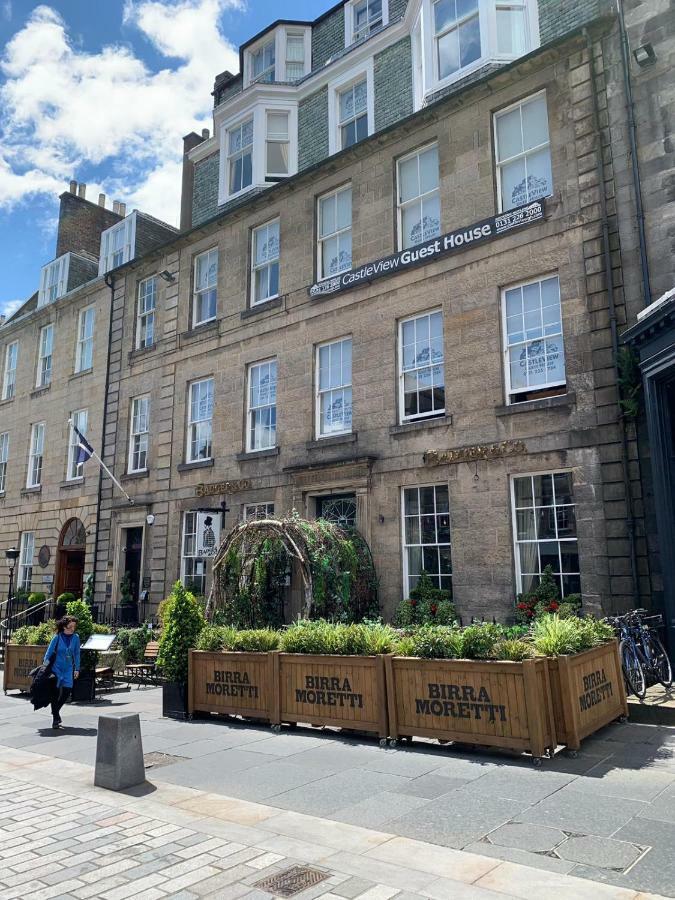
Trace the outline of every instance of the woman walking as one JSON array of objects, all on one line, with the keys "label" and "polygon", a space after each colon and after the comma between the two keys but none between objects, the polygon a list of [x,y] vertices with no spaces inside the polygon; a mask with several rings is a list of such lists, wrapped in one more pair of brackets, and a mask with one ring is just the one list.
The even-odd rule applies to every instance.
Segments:
[{"label": "woman walking", "polygon": [[51,702],[52,720],[52,729],[59,729],[63,727],[61,722],[60,711],[72,692],[74,680],[79,677],[80,661],[80,639],[76,632],[77,619],[71,616],[64,616],[56,622],[57,632],[52,639],[45,654],[43,664],[47,666],[52,659],[52,671],[56,678],[55,695]]}]

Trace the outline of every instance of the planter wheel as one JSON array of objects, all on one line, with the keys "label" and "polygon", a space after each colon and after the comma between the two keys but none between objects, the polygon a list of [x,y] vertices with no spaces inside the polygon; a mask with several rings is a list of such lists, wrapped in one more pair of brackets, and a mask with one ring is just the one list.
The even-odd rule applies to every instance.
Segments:
[{"label": "planter wheel", "polygon": [[543,757],[532,757],[532,762],[535,767],[542,767],[543,763]]},{"label": "planter wheel", "polygon": [[389,742],[387,738],[381,738],[379,741],[379,745],[381,748],[385,748],[388,746]]},{"label": "planter wheel", "polygon": [[278,735],[281,731],[281,725],[279,724],[273,724],[271,727],[272,732]]},{"label": "planter wheel", "polygon": [[624,714],[623,714],[618,717],[617,722],[621,724],[625,724],[628,720],[628,716]]},{"label": "planter wheel", "polygon": [[566,754],[567,758],[574,759],[578,758],[578,751],[575,749],[570,749],[566,751]]},{"label": "planter wheel", "polygon": [[399,743],[398,739],[392,737],[389,741],[389,745],[392,749],[397,747]]}]

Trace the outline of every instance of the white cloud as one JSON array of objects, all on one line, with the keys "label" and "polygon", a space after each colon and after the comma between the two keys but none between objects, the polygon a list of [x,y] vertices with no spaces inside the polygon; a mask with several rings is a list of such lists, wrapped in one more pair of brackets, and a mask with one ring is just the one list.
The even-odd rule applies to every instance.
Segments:
[{"label": "white cloud", "polygon": [[6,317],[14,313],[18,309],[21,304],[25,302],[24,300],[10,300],[8,301],[4,301],[0,306],[0,316],[4,316]]},{"label": "white cloud", "polygon": [[81,176],[87,166],[104,164],[107,173],[102,191],[176,224],[179,201],[183,134],[210,124],[213,78],[220,70],[238,70],[238,53],[219,30],[218,22],[225,8],[241,8],[241,0],[139,0],[125,3],[123,25],[139,31],[168,62],[167,67],[154,72],[127,46],[116,43],[93,53],[78,49],[69,36],[67,23],[51,6],[39,6],[7,45],[0,66],[5,80],[0,90],[0,207],[8,207],[37,194],[58,195],[71,177]]}]

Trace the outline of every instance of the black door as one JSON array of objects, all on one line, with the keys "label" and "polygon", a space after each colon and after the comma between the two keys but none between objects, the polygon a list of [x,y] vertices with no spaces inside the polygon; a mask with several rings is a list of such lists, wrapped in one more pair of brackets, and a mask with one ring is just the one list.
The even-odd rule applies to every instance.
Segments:
[{"label": "black door", "polygon": [[142,527],[126,528],[125,559],[125,571],[129,576],[131,594],[135,602],[138,602],[140,589],[142,550],[143,531]]}]

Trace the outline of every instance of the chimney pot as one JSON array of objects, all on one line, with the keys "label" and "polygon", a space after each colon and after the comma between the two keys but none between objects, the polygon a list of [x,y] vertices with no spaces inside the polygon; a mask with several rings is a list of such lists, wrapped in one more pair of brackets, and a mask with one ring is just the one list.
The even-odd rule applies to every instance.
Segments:
[{"label": "chimney pot", "polygon": [[98,200],[98,205],[105,208],[106,199],[106,195],[103,193],[99,193]]},{"label": "chimney pot", "polygon": [[201,133],[202,135],[202,139],[204,140],[208,140],[210,136],[210,132],[208,128],[204,128]]},{"label": "chimney pot", "polygon": [[80,183],[78,186],[78,197],[84,199],[86,199],[86,187],[87,189],[86,183]]},{"label": "chimney pot", "polygon": [[126,203],[122,202],[119,202],[119,212],[120,216],[124,217],[126,214]]},{"label": "chimney pot", "polygon": [[75,180],[71,180],[69,186],[70,193],[71,193],[75,195],[77,192],[77,181]]},{"label": "chimney pot", "polygon": [[118,214],[119,212],[119,201],[117,200],[113,200],[113,205],[112,210],[113,208],[113,213]]}]

